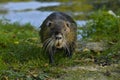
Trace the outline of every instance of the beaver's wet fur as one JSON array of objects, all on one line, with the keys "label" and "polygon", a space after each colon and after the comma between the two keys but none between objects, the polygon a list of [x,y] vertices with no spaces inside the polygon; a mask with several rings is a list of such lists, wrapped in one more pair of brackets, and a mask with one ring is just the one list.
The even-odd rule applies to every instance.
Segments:
[{"label": "beaver's wet fur", "polygon": [[72,57],[72,55],[75,49],[75,45],[77,37],[77,26],[74,20],[68,15],[62,12],[55,12],[51,14],[45,19],[40,27],[41,29],[39,33],[41,40],[43,44],[43,48],[45,52],[49,55],[49,61],[50,63],[54,63],[53,54],[56,53],[56,50],[64,50],[65,54],[69,57]]}]

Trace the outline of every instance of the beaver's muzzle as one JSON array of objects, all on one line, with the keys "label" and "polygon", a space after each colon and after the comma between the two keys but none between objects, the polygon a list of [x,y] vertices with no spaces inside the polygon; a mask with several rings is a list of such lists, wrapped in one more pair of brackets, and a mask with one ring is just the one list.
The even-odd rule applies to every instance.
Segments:
[{"label": "beaver's muzzle", "polygon": [[63,46],[63,36],[61,34],[57,34],[56,36],[55,34],[55,43],[54,44],[56,48],[62,48]]},{"label": "beaver's muzzle", "polygon": [[56,36],[55,34],[55,39],[57,40],[61,40],[62,39],[62,35],[61,34],[57,34]]}]

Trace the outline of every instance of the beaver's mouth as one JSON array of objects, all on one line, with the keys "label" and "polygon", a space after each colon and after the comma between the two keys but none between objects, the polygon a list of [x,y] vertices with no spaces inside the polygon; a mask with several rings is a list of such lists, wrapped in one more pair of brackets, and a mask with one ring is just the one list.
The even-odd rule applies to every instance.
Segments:
[{"label": "beaver's mouth", "polygon": [[62,48],[63,46],[63,40],[56,40],[54,45],[55,45],[56,48]]},{"label": "beaver's mouth", "polygon": [[56,35],[54,35],[54,46],[57,48],[62,48],[63,46],[63,37],[61,33],[60,33]]}]

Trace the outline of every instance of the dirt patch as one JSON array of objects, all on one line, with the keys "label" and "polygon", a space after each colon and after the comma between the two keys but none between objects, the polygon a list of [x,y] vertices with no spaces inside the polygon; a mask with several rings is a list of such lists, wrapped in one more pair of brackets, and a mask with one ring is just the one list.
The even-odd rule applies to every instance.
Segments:
[{"label": "dirt patch", "polygon": [[101,67],[103,66],[93,65],[81,66],[77,66],[65,68],[62,70],[66,71],[66,74],[65,74],[59,78],[54,80],[119,80],[120,78],[120,74],[119,76],[120,72],[120,65],[118,64],[112,64],[114,65],[107,66]]}]

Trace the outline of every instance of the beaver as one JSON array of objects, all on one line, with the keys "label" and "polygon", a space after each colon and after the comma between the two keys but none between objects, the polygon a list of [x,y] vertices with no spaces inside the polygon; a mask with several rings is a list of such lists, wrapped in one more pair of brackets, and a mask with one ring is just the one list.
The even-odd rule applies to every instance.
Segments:
[{"label": "beaver", "polygon": [[56,50],[64,50],[64,52],[68,57],[72,57],[72,55],[75,49],[76,40],[77,36],[77,26],[74,20],[68,15],[62,12],[54,12],[52,13],[45,19],[40,27],[41,28],[39,32],[40,37],[42,44],[43,42],[43,47],[44,51],[48,54],[49,58],[49,63],[54,63],[53,55],[56,53]]}]

